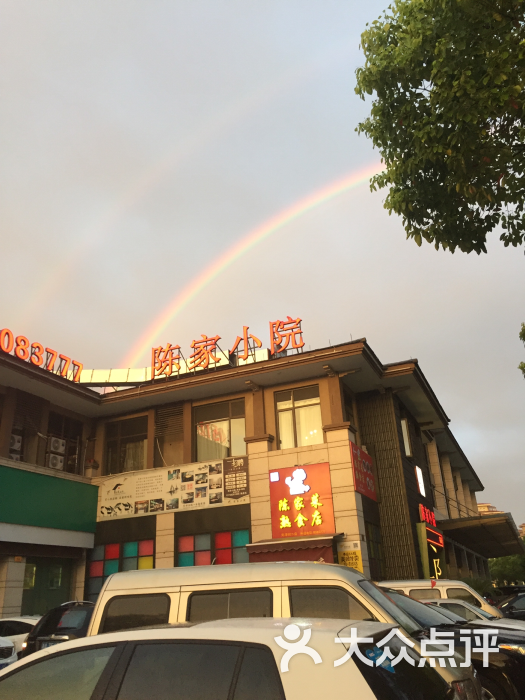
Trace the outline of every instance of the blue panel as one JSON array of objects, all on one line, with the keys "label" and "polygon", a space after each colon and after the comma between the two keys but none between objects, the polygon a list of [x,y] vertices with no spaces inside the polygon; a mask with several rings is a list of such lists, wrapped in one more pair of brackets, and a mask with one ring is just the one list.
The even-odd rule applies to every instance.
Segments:
[{"label": "blue panel", "polygon": [[233,542],[233,547],[243,547],[249,544],[249,530],[242,530],[238,531],[234,531],[232,534]]},{"label": "blue panel", "polygon": [[180,567],[189,566],[193,566],[194,564],[194,554],[189,552],[185,553],[179,553],[178,558],[178,564]]}]

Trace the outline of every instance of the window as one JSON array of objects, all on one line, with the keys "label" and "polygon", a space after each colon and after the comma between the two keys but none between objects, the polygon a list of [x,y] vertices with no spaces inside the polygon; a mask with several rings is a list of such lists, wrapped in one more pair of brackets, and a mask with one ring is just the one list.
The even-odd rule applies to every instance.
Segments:
[{"label": "window", "polygon": [[87,583],[87,599],[94,602],[108,576],[119,571],[123,571],[154,568],[154,540],[143,540],[130,542],[99,545],[92,550],[88,572]]},{"label": "window", "polygon": [[10,675],[0,679],[0,697],[12,700],[26,700],[30,698],[37,698],[41,700],[71,700],[73,687],[75,700],[90,700],[97,683],[115,648],[106,646],[93,649],[72,652],[44,659],[36,663],[24,667]]},{"label": "window", "polygon": [[151,690],[154,685],[156,700],[201,700],[208,697],[217,700],[284,700],[281,682],[273,655],[267,647],[246,646],[234,643],[200,642],[189,643],[185,642],[137,644],[126,671],[117,700],[140,700],[151,695]]},{"label": "window", "polygon": [[419,588],[417,589],[411,589],[408,594],[409,596],[418,600],[437,599],[441,598],[441,594],[439,588]]},{"label": "window", "polygon": [[106,448],[105,452],[106,458],[106,473],[111,474],[145,469],[147,462],[147,446],[148,416],[140,417],[113,422],[106,424]]},{"label": "window", "polygon": [[337,587],[321,586],[290,588],[290,608],[292,617],[307,617],[358,620],[375,620],[374,615],[345,590]]},{"label": "window", "polygon": [[408,420],[404,417],[401,421],[401,425],[404,447],[405,453],[407,457],[412,457],[412,451],[410,439],[409,430]]},{"label": "window", "polygon": [[104,611],[100,632],[111,632],[145,626],[167,624],[169,619],[170,599],[167,594],[144,594],[139,595],[116,596],[108,602]]},{"label": "window", "polygon": [[246,455],[245,434],[245,413],[244,398],[232,401],[219,403],[196,407],[194,411],[194,416],[196,440],[196,462],[226,458],[232,456]]},{"label": "window", "polygon": [[477,598],[473,595],[465,588],[447,588],[447,598],[458,599],[463,600],[472,604],[478,607],[481,607],[481,604]]},{"label": "window", "polygon": [[227,591],[218,591],[192,594],[189,600],[187,619],[191,622],[201,622],[222,619],[256,617],[273,617],[273,598],[271,590],[267,589],[238,590],[234,589]]},{"label": "window", "polygon": [[178,566],[192,566],[209,565],[213,563],[218,564],[247,563],[249,560],[246,546],[249,542],[249,530],[237,530],[235,531],[228,531],[211,534],[186,535],[178,538]]},{"label": "window", "polygon": [[418,488],[419,493],[424,497],[426,497],[426,493],[423,475],[423,473],[420,467],[416,465],[415,470],[416,480]]},{"label": "window", "polygon": [[322,443],[323,436],[319,392],[319,386],[308,387],[280,392],[276,392],[275,396],[278,422],[279,449],[285,449]]},{"label": "window", "polygon": [[469,621],[473,620],[480,619],[480,616],[473,611],[466,607],[458,603],[446,603],[439,607],[444,607],[459,616]]},{"label": "window", "polygon": [[78,473],[80,465],[82,438],[82,431],[83,427],[81,422],[54,412],[50,412],[48,422],[48,438],[46,444],[47,453],[46,464],[50,463],[53,454],[63,460],[63,467],[65,471],[72,473]]},{"label": "window", "polygon": [[32,629],[34,625],[23,622],[17,621],[12,621],[0,621],[0,637],[7,637],[20,635],[24,634],[28,634]]}]

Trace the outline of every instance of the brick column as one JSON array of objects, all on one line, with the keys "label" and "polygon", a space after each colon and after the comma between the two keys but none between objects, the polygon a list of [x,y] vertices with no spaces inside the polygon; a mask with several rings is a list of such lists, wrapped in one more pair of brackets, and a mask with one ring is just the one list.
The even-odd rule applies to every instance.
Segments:
[{"label": "brick column", "polygon": [[169,513],[157,514],[156,519],[155,568],[170,568],[174,567],[175,542],[175,514],[173,512]]}]

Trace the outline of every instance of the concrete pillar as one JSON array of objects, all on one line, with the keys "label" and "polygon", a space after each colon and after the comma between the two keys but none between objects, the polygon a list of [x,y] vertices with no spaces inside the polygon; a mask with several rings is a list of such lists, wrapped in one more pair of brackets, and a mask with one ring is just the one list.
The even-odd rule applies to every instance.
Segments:
[{"label": "concrete pillar", "polygon": [[147,442],[147,457],[145,467],[147,469],[154,469],[155,439],[155,409],[148,409],[148,419]]},{"label": "concrete pillar", "polygon": [[476,494],[475,492],[471,490],[470,493],[472,510],[474,515],[478,515],[479,513],[477,503],[477,499]]},{"label": "concrete pillar", "polygon": [[10,616],[19,616],[21,613],[25,567],[26,562],[25,557],[8,555],[0,559],[0,618]]},{"label": "concrete pillar", "polygon": [[86,567],[87,554],[86,550],[83,550],[83,554],[81,558],[75,561],[73,566],[71,588],[71,600],[78,600],[80,601],[85,599],[84,592],[85,587]]},{"label": "concrete pillar", "polygon": [[8,458],[9,454],[10,439],[12,430],[16,406],[16,390],[8,386],[4,399],[0,425],[0,456]]},{"label": "concrete pillar", "polygon": [[436,441],[434,440],[426,445],[427,455],[431,473],[434,483],[434,498],[436,507],[445,517],[449,517],[449,512],[446,497],[446,493],[442,475],[438,451]]},{"label": "concrete pillar", "polygon": [[452,470],[453,479],[455,487],[458,506],[459,517],[465,517],[467,514],[462,481],[460,473],[458,470]]},{"label": "concrete pillar", "polygon": [[450,518],[454,519],[459,517],[459,513],[455,489],[449,455],[447,454],[441,454],[441,462],[444,480],[445,489],[450,516]]},{"label": "concrete pillar", "polygon": [[466,511],[466,515],[469,517],[476,515],[478,513],[472,510],[472,502],[470,494],[470,488],[467,482],[462,481],[462,484],[464,500]]},{"label": "concrete pillar", "polygon": [[447,563],[448,568],[447,577],[450,578],[456,578],[458,575],[458,565],[456,555],[455,548],[453,544],[449,542],[445,542],[446,551],[447,557],[448,562]]},{"label": "concrete pillar", "polygon": [[263,540],[272,539],[271,514],[269,482],[269,455],[271,443],[270,436],[266,436],[261,439],[246,439],[249,469],[249,484],[251,511],[252,542],[257,542]]},{"label": "concrete pillar", "polygon": [[156,517],[156,541],[155,568],[174,568],[175,540],[175,515],[172,511],[171,513],[158,514]]}]

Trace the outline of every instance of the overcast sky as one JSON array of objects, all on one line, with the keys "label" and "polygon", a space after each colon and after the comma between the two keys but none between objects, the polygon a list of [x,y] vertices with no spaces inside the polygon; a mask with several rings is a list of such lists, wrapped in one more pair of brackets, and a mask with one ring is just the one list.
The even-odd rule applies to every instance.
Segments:
[{"label": "overcast sky", "polygon": [[[365,24],[378,16],[387,1],[309,0],[11,0],[0,0],[0,220],[1,242],[0,328],[5,326],[96,368],[118,367],[151,322],[183,287],[243,236],[301,198],[378,161],[378,153],[354,129],[369,107],[354,94],[355,69],[362,61],[358,41]],[[364,336],[383,363],[416,358],[452,421],[450,426],[487,489],[477,498],[512,512],[518,524],[525,521],[525,383],[516,367],[525,355],[517,334],[525,317],[524,250],[505,249],[494,235],[484,257],[444,253],[406,241],[400,220],[383,210],[384,193],[371,194],[365,184],[298,218],[239,259],[188,304],[155,342],[180,344],[187,355],[192,339],[218,333],[229,347],[245,324],[268,344],[268,322],[289,315],[302,317],[306,344],[313,348]]]}]

